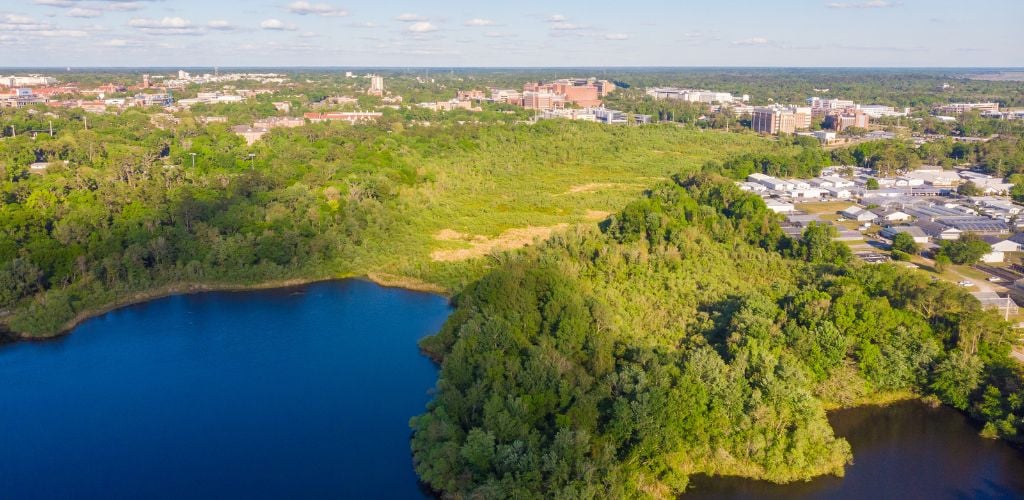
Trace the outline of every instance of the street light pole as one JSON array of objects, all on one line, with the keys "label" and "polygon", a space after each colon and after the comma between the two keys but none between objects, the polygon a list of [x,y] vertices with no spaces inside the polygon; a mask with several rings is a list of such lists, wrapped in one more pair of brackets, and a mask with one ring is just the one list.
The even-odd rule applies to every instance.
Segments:
[{"label": "street light pole", "polygon": [[192,165],[193,170],[195,167],[195,163],[196,153],[192,152],[194,153],[190,153],[191,157]]}]

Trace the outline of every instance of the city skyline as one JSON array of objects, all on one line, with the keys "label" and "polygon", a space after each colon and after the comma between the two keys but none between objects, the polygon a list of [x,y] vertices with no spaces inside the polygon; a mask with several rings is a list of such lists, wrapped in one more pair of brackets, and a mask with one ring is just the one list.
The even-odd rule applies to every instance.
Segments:
[{"label": "city skyline", "polygon": [[992,19],[1016,19],[1024,15],[1024,4],[1007,0],[977,1],[966,8],[962,1],[794,0],[772,3],[738,2],[713,4],[650,2],[625,8],[595,9],[592,3],[571,0],[560,3],[557,8],[534,1],[494,4],[460,1],[435,2],[429,5],[407,1],[389,3],[284,1],[235,2],[88,0],[38,0],[0,9],[0,45],[7,67],[301,66],[364,67],[526,67],[733,66],[828,67],[1024,67],[1024,35],[1011,29],[999,29]]}]

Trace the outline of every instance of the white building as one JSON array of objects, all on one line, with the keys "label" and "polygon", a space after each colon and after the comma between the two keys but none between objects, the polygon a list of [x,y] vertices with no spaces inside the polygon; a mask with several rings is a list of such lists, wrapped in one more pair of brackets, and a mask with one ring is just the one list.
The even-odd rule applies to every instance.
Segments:
[{"label": "white building", "polygon": [[906,173],[903,177],[909,179],[919,179],[925,184],[940,187],[951,187],[961,183],[961,178],[956,172],[944,170],[937,166],[927,166],[915,171]]},{"label": "white building", "polygon": [[847,219],[859,222],[870,222],[876,220],[876,215],[862,207],[856,205],[852,205],[842,210],[838,213]]},{"label": "white building", "polygon": [[776,213],[788,214],[795,211],[795,207],[792,203],[779,200],[775,199],[765,199],[766,207]]},{"label": "white building", "polygon": [[742,191],[752,192],[757,193],[761,193],[767,191],[767,187],[761,184],[755,182],[751,182],[737,182],[737,184]]},{"label": "white building", "polygon": [[835,187],[831,188],[825,188],[825,190],[828,194],[834,198],[842,200],[849,199],[853,197],[853,193],[850,189],[844,188],[838,188]]},{"label": "white building", "polygon": [[0,76],[0,85],[13,88],[16,87],[28,87],[53,85],[58,82],[55,78],[35,74],[24,76]]},{"label": "white building", "polygon": [[790,197],[800,199],[817,199],[822,197],[826,191],[821,189],[808,187],[806,188],[800,188],[788,190],[787,193]]},{"label": "white building", "polygon": [[[748,176],[748,181],[759,183],[774,191],[789,191],[797,188],[795,183],[785,180],[775,178],[764,174],[755,173]],[[807,185],[808,189],[810,186],[808,183]]]},{"label": "white building", "polygon": [[879,105],[858,105],[855,107],[873,119],[877,119],[883,117],[906,117],[909,113],[909,108],[905,108],[901,111],[889,106]]},{"label": "white building", "polygon": [[872,212],[877,216],[877,221],[884,223],[899,222],[903,222],[911,220],[912,216],[902,211],[889,209],[883,210],[876,209]]},{"label": "white building", "polygon": [[371,78],[370,87],[367,92],[369,95],[378,96],[383,96],[385,88],[384,87],[384,80],[382,76],[377,75],[373,75],[369,77]]},{"label": "white building", "polygon": [[718,103],[729,104],[735,102],[744,102],[748,100],[749,96],[743,96],[738,98],[727,92],[719,92],[704,90],[673,88],[654,88],[648,89],[646,94],[656,99],[681,100],[687,102],[696,102],[709,104]]}]

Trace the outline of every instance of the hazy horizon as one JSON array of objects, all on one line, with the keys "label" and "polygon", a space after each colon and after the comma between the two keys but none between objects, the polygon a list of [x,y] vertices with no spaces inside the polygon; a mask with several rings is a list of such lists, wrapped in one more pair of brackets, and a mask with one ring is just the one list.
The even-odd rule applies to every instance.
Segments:
[{"label": "hazy horizon", "polygon": [[40,70],[65,72],[69,67],[72,72],[92,70],[121,70],[152,69],[173,71],[195,69],[218,69],[222,70],[255,69],[280,69],[289,70],[316,69],[345,71],[366,69],[399,71],[404,70],[436,70],[443,72],[454,70],[557,70],[574,69],[607,71],[612,70],[665,70],[684,69],[707,70],[860,70],[907,70],[918,71],[941,70],[992,71],[1012,72],[1024,70],[1024,66],[791,66],[697,66],[660,66],[656,65],[642,66],[584,66],[562,65],[540,66],[465,66],[367,65],[252,65],[222,66],[218,65],[116,66],[92,65],[94,66],[0,66],[0,71],[25,70]]},{"label": "hazy horizon", "polygon": [[196,0],[34,0],[0,8],[0,44],[7,67],[349,67],[535,68],[600,67],[1016,68],[1024,66],[1024,35],[999,21],[1024,18],[1024,3],[1011,0],[982,0],[968,5],[952,0],[786,0],[778,2],[736,1],[698,4],[657,0],[603,8],[582,0],[565,0],[556,6],[533,0],[505,4],[449,0],[428,3],[403,0],[397,2],[274,0],[203,2]]}]

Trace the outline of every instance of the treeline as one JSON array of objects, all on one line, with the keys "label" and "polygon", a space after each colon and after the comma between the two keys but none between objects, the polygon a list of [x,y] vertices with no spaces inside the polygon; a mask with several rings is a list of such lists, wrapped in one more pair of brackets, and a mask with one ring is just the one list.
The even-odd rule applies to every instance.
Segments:
[{"label": "treeline", "polygon": [[[239,283],[334,274],[341,257],[355,255],[368,238],[380,242],[394,218],[385,207],[396,202],[398,189],[425,181],[411,166],[404,163],[380,135],[353,130],[339,135],[328,125],[305,130],[303,139],[319,144],[314,148],[295,148],[296,133],[282,133],[271,140],[250,160],[241,139],[216,126],[187,137],[169,137],[157,132],[139,142],[108,130],[101,137],[91,130],[53,140],[8,139],[3,150],[8,159],[41,153],[70,161],[54,161],[44,176],[27,174],[22,160],[1,163],[5,174],[0,195],[0,310],[13,310],[12,328],[23,333],[51,333],[79,312],[113,302],[126,295],[176,283]],[[169,152],[170,142],[187,142],[190,147]],[[167,139],[167,143],[146,144],[159,138]],[[193,153],[197,168],[190,168]]]},{"label": "treeline", "polygon": [[[418,133],[408,134],[402,145],[378,128],[325,124],[273,132],[252,149],[222,124],[203,127],[187,119],[172,128],[157,129],[146,112],[129,111],[120,115],[90,117],[88,131],[73,112],[55,120],[60,133],[54,139],[48,135],[7,137],[0,147],[0,311],[11,313],[6,319],[12,329],[24,334],[52,334],[78,313],[105,306],[135,293],[181,283],[221,283],[244,284],[301,277],[310,278],[344,275],[355,260],[372,260],[401,212],[400,190],[430,181],[404,158],[403,148],[417,140]],[[29,171],[30,162],[51,161],[44,176]],[[12,121],[30,124],[39,119],[18,113]],[[439,148],[463,148],[456,140]]]},{"label": "treeline", "polygon": [[841,165],[855,165],[877,169],[883,175],[891,175],[898,171],[912,170],[922,165],[938,165],[950,168],[963,165],[977,166],[985,172],[1000,177],[1007,177],[1014,174],[1024,173],[1024,134],[1018,135],[1002,135],[985,142],[961,142],[950,139],[931,141],[916,147],[906,141],[894,140],[864,142],[850,147],[834,150],[832,154],[832,162]]},{"label": "treeline", "polygon": [[785,482],[842,472],[851,459],[849,444],[835,436],[825,416],[825,405],[851,405],[885,394],[910,392],[935,397],[985,422],[985,434],[1019,440],[1024,408],[1020,370],[1009,357],[1011,327],[955,287],[891,265],[873,266],[854,263],[846,246],[833,241],[828,226],[812,226],[797,240],[782,235],[775,216],[758,197],[741,193],[731,182],[704,176],[674,179],[605,221],[599,230],[580,230],[552,238],[545,245],[498,257],[499,266],[456,298],[457,308],[441,332],[420,344],[442,366],[436,394],[426,413],[412,420],[416,472],[435,490],[454,497],[578,498],[669,497],[685,489],[690,475],[700,473],[743,476]]},{"label": "treeline", "polygon": [[821,148],[817,139],[803,136],[779,136],[779,143],[795,146],[790,151],[752,152],[733,156],[723,161],[711,161],[704,164],[701,171],[717,174],[741,181],[753,173],[760,173],[773,176],[807,178],[818,176],[824,167],[832,165],[833,158]]},{"label": "treeline", "polygon": [[[559,196],[583,177],[606,176],[624,182],[646,179],[740,150],[787,152],[797,149],[751,136],[698,132],[670,126],[620,127],[556,120],[530,125],[508,125],[515,117],[495,108],[478,115],[450,113],[449,119],[494,114],[494,122],[435,121],[437,113],[407,115],[393,109],[378,123],[355,126],[339,123],[314,124],[291,129],[274,129],[250,147],[224,124],[203,125],[193,114],[179,113],[171,119],[150,109],[130,109],[116,115],[85,115],[79,110],[63,110],[48,116],[33,109],[0,110],[0,122],[17,124],[20,130],[54,126],[55,135],[20,133],[0,140],[0,319],[20,334],[51,335],[73,317],[165,287],[190,284],[243,285],[291,279],[314,279],[384,271],[454,288],[477,278],[489,264],[484,259],[455,263],[434,262],[430,256],[438,243],[432,235],[460,220],[472,234],[498,234],[511,227],[559,224],[576,212],[605,207],[585,196]],[[44,173],[29,169],[32,162],[51,162]],[[632,195],[610,191],[601,198]],[[504,200],[495,211],[496,196]]]}]

